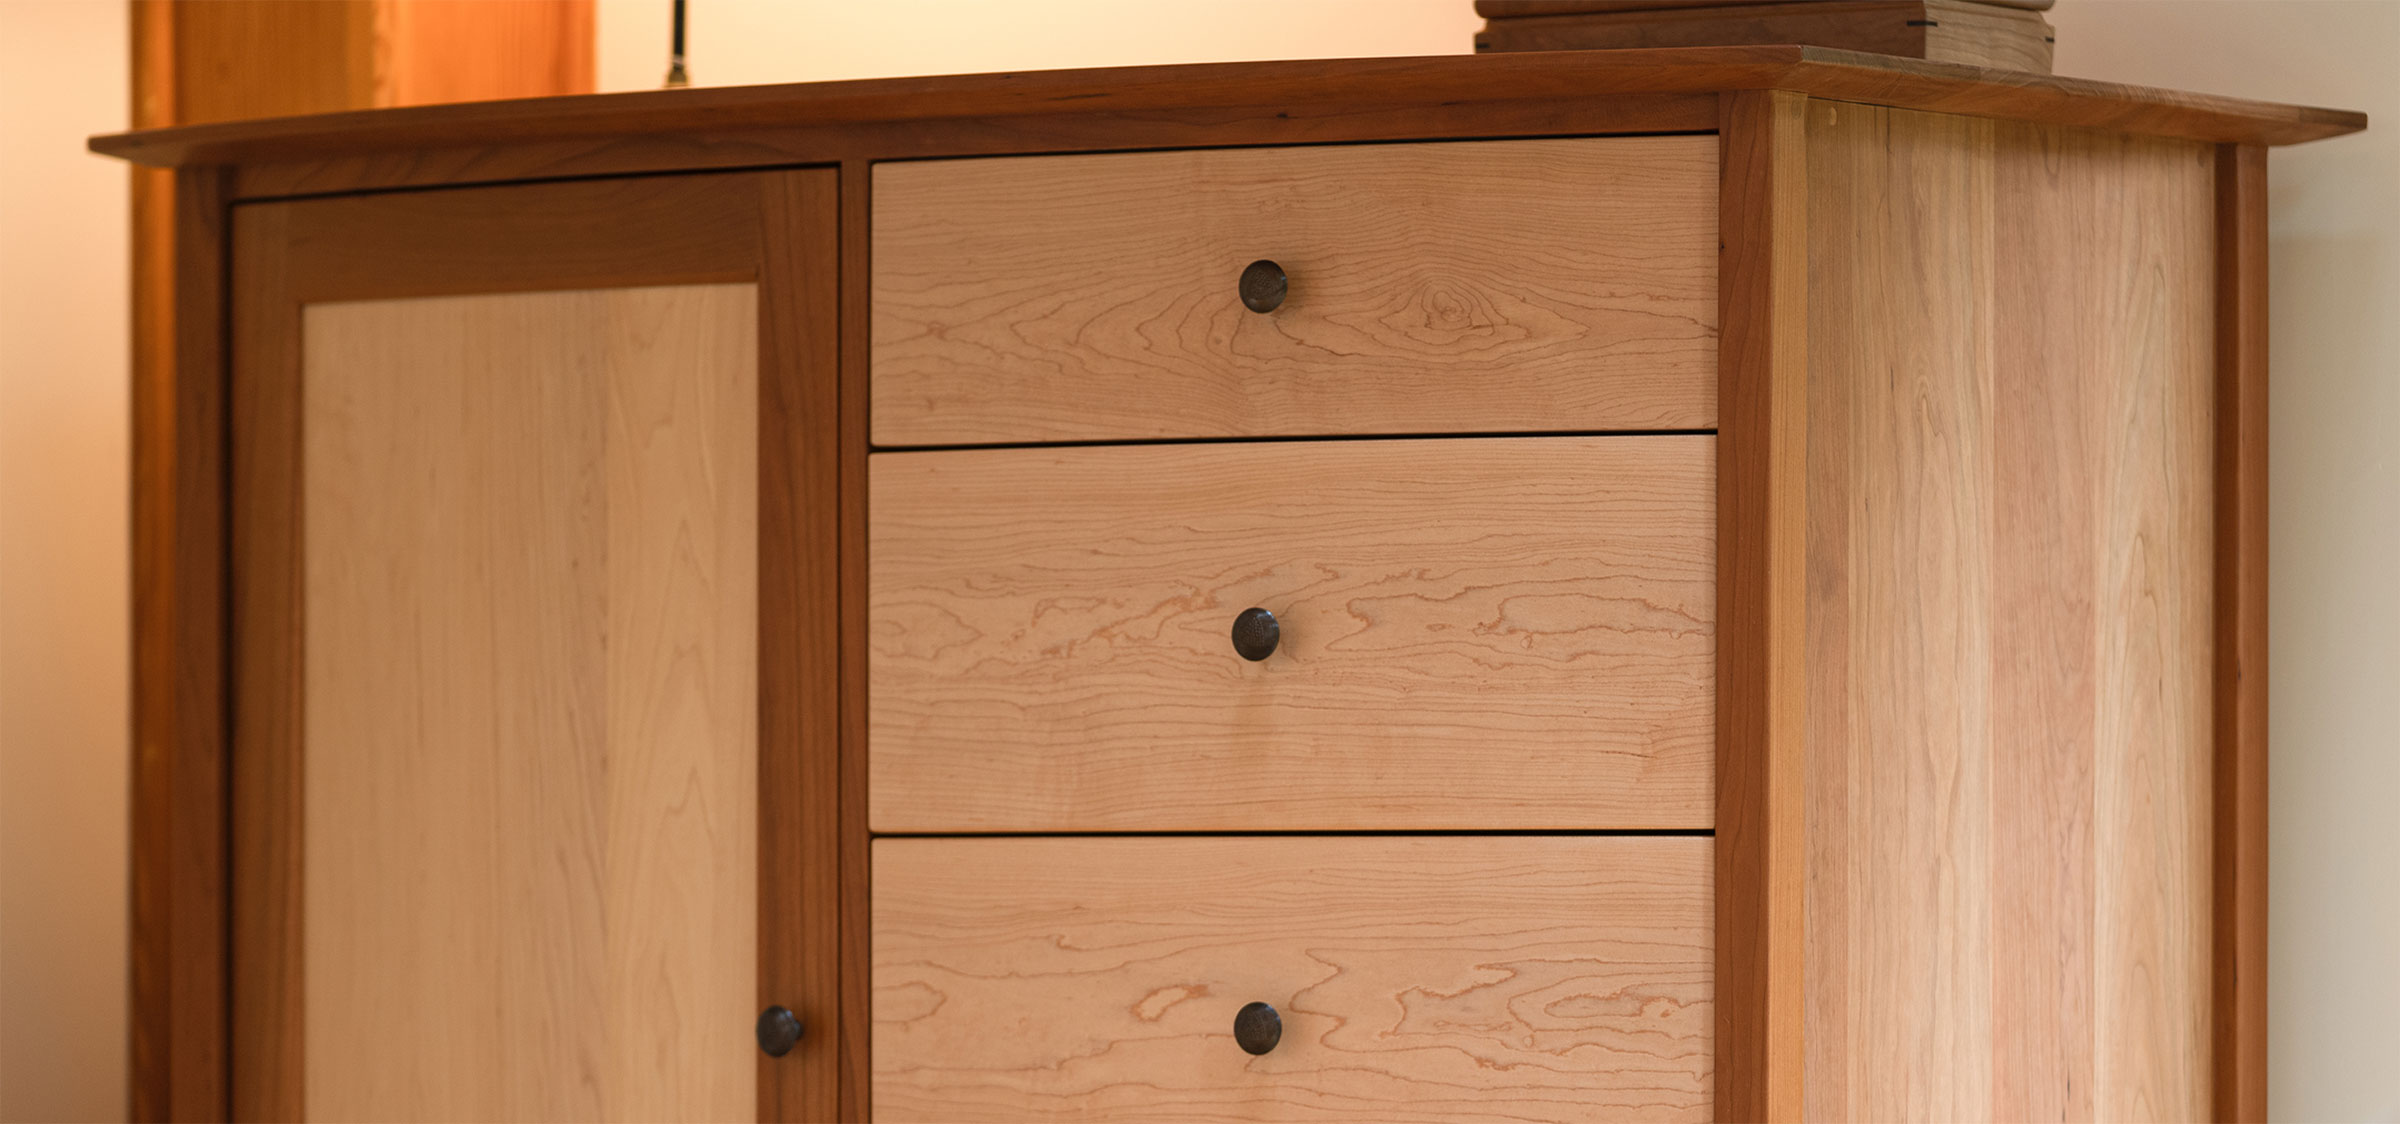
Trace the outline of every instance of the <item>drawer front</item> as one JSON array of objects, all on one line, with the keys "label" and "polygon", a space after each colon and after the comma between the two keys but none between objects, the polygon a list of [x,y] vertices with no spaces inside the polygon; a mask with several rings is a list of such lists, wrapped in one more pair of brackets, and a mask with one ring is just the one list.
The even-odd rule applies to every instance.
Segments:
[{"label": "drawer front", "polygon": [[[1714,824],[1714,437],[1659,436],[1359,441],[927,451],[872,456],[870,511],[870,817],[880,831],[1706,828]],[[1254,662],[1236,651],[1233,624],[1250,607],[1274,613],[1280,634],[1271,654]]]},{"label": "drawer front", "polygon": [[[1712,1104],[1712,845],[1706,837],[1341,837],[882,839],[873,843],[873,1106],[882,1120],[1708,1120]],[[1236,1012],[1253,1001],[1276,1008],[1281,1036],[1265,1054],[1248,1054],[1233,1034]]]},{"label": "drawer front", "polygon": [[[1713,135],[1191,151],[895,163],[875,167],[873,235],[873,436],[881,446],[1219,436],[1697,429],[1716,425],[1718,144]],[[1238,290],[1246,266],[1261,258],[1281,265],[1287,294],[1271,312],[1252,312]]]}]

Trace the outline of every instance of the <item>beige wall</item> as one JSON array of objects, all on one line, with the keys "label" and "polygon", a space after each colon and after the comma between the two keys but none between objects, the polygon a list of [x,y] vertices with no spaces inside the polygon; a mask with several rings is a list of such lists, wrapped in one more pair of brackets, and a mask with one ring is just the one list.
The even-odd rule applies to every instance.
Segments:
[{"label": "beige wall", "polygon": [[[2400,583],[2391,578],[2400,543],[2400,401],[2400,81],[2400,0],[2064,0],[2056,12],[2060,72],[2366,109],[2381,122],[2369,135],[2279,152],[2274,159],[2273,613],[2273,1108],[2282,1120],[2400,1119],[2400,814]],[[125,5],[115,0],[0,0],[0,1120],[99,1118],[122,1112],[125,730],[125,175],[80,151],[81,136],[125,122]],[[1467,0],[1228,0],[1171,5],[1151,0],[701,0],[693,4],[692,73],[704,85],[1039,67],[1463,52],[1476,25]],[[663,76],[668,0],[600,0],[600,87],[650,88]]]},{"label": "beige wall", "polygon": [[2374,123],[2366,134],[2276,151],[2270,160],[2271,281],[2270,524],[2270,1114],[2282,1120],[2400,1120],[2400,452],[2400,134],[2400,4],[2387,0],[2063,0],[2053,14],[2061,72],[2366,110]]},{"label": "beige wall", "polygon": [[[1466,52],[1480,23],[1469,0],[1209,0],[1197,4],[1162,0],[696,0],[689,4],[688,51],[694,84],[725,85],[985,71],[1293,58],[1387,56]],[[655,88],[666,74],[670,0],[599,0],[598,85],[604,91]]]},{"label": "beige wall", "polygon": [[127,171],[81,150],[85,134],[123,127],[128,115],[127,4],[86,0],[0,0],[0,1120],[108,1120],[125,1112],[127,697]]}]

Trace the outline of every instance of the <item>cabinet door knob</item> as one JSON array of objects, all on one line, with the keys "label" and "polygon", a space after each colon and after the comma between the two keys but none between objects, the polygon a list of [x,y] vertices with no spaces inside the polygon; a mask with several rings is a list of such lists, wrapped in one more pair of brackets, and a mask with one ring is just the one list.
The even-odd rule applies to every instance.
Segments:
[{"label": "cabinet door knob", "polygon": [[781,1057],[789,1053],[801,1039],[804,1029],[800,1019],[787,1008],[778,1005],[767,1008],[759,1017],[756,1026],[756,1035],[760,1048],[770,1057]]},{"label": "cabinet door knob", "polygon": [[1262,259],[1249,263],[1240,276],[1238,288],[1242,303],[1252,311],[1263,314],[1274,311],[1284,300],[1288,291],[1288,279],[1282,267],[1273,260]]},{"label": "cabinet door knob", "polygon": [[1237,1011],[1234,1023],[1234,1032],[1237,1044],[1250,1055],[1265,1055],[1279,1043],[1281,1029],[1280,1014],[1270,1005],[1263,1002],[1250,1002]]},{"label": "cabinet door knob", "polygon": [[1255,662],[1263,660],[1273,653],[1279,642],[1279,625],[1272,611],[1255,607],[1244,610],[1236,617],[1231,632],[1234,648],[1243,659]]}]

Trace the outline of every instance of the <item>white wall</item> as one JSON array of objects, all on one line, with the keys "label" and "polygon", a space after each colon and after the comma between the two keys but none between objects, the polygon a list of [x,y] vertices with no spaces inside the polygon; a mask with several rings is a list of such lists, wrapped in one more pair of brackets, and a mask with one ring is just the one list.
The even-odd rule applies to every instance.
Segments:
[{"label": "white wall", "polygon": [[128,119],[128,5],[120,0],[0,0],[0,1120],[105,1120],[126,1112],[127,734],[128,172],[82,151],[86,134],[123,128]]},{"label": "white wall", "polygon": [[2400,454],[2400,195],[2400,4],[2386,0],[2063,0],[2052,14],[2060,73],[2365,110],[2373,124],[2361,135],[2275,151],[2270,160],[2270,976],[2270,1111],[2276,1120],[2400,1120]]}]

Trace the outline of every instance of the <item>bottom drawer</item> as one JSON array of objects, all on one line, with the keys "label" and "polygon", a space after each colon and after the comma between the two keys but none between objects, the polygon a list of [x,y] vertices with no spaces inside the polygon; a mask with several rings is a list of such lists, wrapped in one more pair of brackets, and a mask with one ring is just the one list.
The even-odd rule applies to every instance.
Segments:
[{"label": "bottom drawer", "polygon": [[[1082,837],[877,840],[873,845],[873,1111],[880,1120],[1233,1119],[1378,1120],[1706,1120],[1712,1112],[1712,840],[1704,837],[1479,836]],[[1235,1013],[1251,1002],[1269,1003],[1280,1015],[1280,1040],[1256,1057],[1236,1042]]]}]

